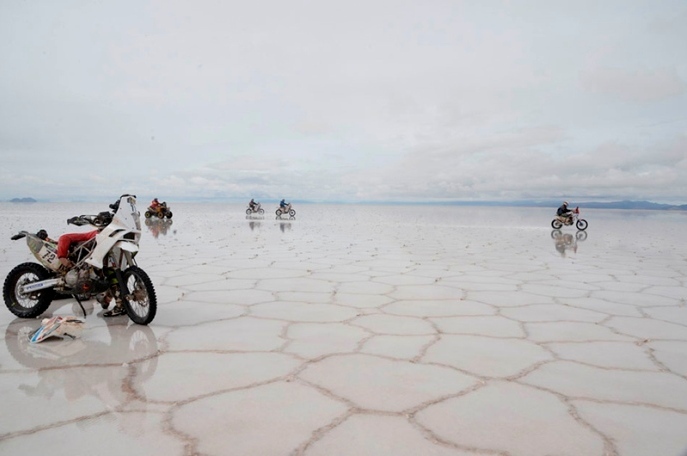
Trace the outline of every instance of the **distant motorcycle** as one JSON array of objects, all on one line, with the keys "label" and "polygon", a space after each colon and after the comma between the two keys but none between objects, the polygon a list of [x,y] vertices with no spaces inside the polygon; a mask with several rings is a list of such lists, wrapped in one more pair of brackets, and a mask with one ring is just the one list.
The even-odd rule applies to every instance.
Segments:
[{"label": "distant motorcycle", "polygon": [[290,203],[283,207],[280,206],[276,211],[276,215],[279,219],[282,215],[288,214],[291,218],[295,217],[296,213],[296,212],[292,207]]},{"label": "distant motorcycle", "polygon": [[20,264],[10,271],[4,282],[3,291],[4,302],[12,313],[21,318],[34,318],[45,312],[58,294],[72,295],[78,301],[106,295],[121,301],[130,319],[137,324],[146,325],[154,319],[157,308],[156,294],[151,280],[145,271],[136,265],[135,257],[139,250],[139,241],[141,236],[140,215],[136,208],[136,199],[134,195],[122,195],[116,203],[110,205],[112,212],[102,212],[97,215],[82,215],[70,218],[67,222],[78,226],[90,225],[101,230],[91,239],[72,246],[68,257],[75,265],[66,271],[57,257],[57,243],[44,236],[23,231],[13,236],[12,241],[25,238],[29,249],[39,263],[29,262]]},{"label": "distant motorcycle", "polygon": [[160,219],[166,218],[171,219],[173,215],[172,211],[167,206],[166,202],[162,202],[157,208],[153,208],[152,206],[148,207],[144,215],[146,219],[148,219],[154,216]]},{"label": "distant motorcycle", "polygon": [[588,226],[587,220],[579,218],[579,207],[576,207],[569,216],[558,216],[557,214],[553,220],[552,219],[551,226],[556,230],[560,229],[563,226],[570,226],[575,225],[578,230],[584,231]]},{"label": "distant motorcycle", "polygon": [[261,208],[261,203],[256,203],[255,205],[251,207],[250,204],[246,210],[246,215],[258,214],[263,215],[265,210]]}]

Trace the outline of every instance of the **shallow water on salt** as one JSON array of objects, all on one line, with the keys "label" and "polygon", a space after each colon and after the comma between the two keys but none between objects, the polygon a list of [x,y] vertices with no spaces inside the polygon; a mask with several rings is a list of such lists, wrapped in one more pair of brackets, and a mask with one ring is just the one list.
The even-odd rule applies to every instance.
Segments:
[{"label": "shallow water on salt", "polygon": [[[687,446],[687,258],[687,214],[672,212],[581,210],[590,227],[583,233],[569,226],[557,231],[549,226],[555,209],[401,205],[397,206],[295,204],[296,219],[275,219],[276,204],[264,203],[265,218],[246,217],[244,205],[171,203],[172,221],[143,220],[138,264],[151,276],[158,297],[158,314],[149,327],[134,325],[125,317],[105,319],[97,302],[86,302],[86,327],[80,339],[28,344],[27,336],[41,321],[16,319],[8,310],[0,311],[0,387],[5,403],[0,412],[0,455],[54,447],[55,440],[79,442],[80,450],[105,454],[411,454],[616,454],[620,455],[677,454]],[[106,204],[0,204],[0,278],[16,265],[33,259],[23,241],[8,240],[16,231],[46,229],[53,238],[68,230],[86,230],[65,225],[70,216],[104,211]],[[81,314],[74,299],[55,300],[46,315]],[[67,454],[73,447],[57,447],[53,454]]]}]

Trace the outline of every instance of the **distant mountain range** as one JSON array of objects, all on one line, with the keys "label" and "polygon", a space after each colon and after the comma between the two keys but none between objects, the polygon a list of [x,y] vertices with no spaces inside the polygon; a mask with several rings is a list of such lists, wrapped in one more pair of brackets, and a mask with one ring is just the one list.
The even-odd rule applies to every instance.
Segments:
[{"label": "distant mountain range", "polygon": [[34,203],[38,201],[33,198],[29,197],[24,197],[26,198],[14,198],[10,200],[10,202],[15,203]]}]

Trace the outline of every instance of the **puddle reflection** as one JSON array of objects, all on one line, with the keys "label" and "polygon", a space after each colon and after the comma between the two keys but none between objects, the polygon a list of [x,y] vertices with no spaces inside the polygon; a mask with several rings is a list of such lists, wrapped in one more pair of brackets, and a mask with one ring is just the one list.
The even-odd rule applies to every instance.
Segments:
[{"label": "puddle reflection", "polygon": [[290,231],[292,228],[292,224],[288,222],[283,222],[279,223],[280,230],[283,232]]},{"label": "puddle reflection", "polygon": [[[110,338],[109,343],[98,340],[89,340],[87,333],[89,329],[85,327],[82,337],[74,339],[50,338],[41,343],[33,344],[29,342],[29,335],[41,325],[41,320],[18,319],[9,324],[5,332],[5,343],[8,351],[14,360],[23,366],[36,369],[37,383],[33,384],[25,383],[19,385],[18,389],[28,396],[49,399],[63,391],[66,401],[74,401],[87,396],[95,397],[110,407],[117,407],[132,400],[129,392],[132,381],[138,392],[142,394],[140,386],[152,377],[157,368],[158,358],[158,343],[153,331],[149,326],[112,324],[106,325]],[[99,326],[90,331],[102,331],[103,327]]]},{"label": "puddle reflection", "polygon": [[251,231],[253,231],[257,228],[258,230],[261,226],[261,222],[251,221],[248,225]]},{"label": "puddle reflection", "polygon": [[145,223],[153,237],[156,238],[160,235],[166,236],[170,227],[174,222],[170,219],[146,219]]},{"label": "puddle reflection", "polygon": [[568,233],[564,233],[560,230],[553,230],[551,233],[551,237],[554,241],[555,249],[564,257],[570,252],[577,253],[579,243],[584,242],[587,238],[587,231],[577,231],[575,235]]}]

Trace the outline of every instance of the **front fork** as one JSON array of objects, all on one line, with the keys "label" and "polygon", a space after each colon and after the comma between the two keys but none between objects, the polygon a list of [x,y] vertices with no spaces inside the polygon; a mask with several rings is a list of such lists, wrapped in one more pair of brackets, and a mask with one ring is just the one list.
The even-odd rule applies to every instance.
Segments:
[{"label": "front fork", "polygon": [[[119,294],[123,304],[127,299],[128,291],[127,286],[124,279],[124,275],[121,269],[117,268],[115,271],[115,275],[117,283],[116,285],[119,291]],[[114,289],[114,284],[113,287]]]},{"label": "front fork", "polygon": [[110,277],[111,291],[115,297],[117,295],[116,291],[118,291],[119,296],[123,304],[125,300],[128,302],[127,297],[129,291],[125,282],[123,271],[121,266],[127,266],[135,265],[135,261],[132,254],[121,250],[118,261],[113,260],[115,259],[110,258],[109,262],[113,270],[113,274],[108,274]]}]

